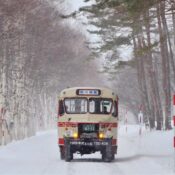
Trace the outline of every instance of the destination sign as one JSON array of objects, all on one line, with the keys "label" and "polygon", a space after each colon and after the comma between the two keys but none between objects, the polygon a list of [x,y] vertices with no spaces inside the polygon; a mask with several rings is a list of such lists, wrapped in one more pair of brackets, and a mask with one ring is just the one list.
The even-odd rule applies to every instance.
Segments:
[{"label": "destination sign", "polygon": [[101,93],[101,91],[97,89],[78,89],[77,91],[77,95],[86,95],[95,96],[99,96]]}]

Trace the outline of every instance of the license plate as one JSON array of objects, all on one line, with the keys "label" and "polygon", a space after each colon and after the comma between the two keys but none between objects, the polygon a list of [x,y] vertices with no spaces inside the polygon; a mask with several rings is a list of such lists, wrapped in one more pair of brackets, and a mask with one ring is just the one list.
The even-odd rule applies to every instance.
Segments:
[{"label": "license plate", "polygon": [[100,141],[102,142],[96,141],[92,142],[78,141],[70,141],[70,145],[76,145],[89,146],[107,146],[108,144],[108,142],[106,142]]}]

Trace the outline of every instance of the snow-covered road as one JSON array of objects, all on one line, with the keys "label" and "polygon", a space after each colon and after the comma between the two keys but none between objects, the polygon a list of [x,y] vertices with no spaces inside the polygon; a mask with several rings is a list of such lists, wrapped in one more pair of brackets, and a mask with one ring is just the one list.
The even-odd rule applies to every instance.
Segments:
[{"label": "snow-covered road", "polygon": [[26,139],[22,141],[14,142],[4,147],[0,147],[0,175],[69,175],[109,175],[140,175],[144,174],[145,175],[149,174],[156,175],[169,175],[173,174],[173,156],[174,154],[172,144],[173,131],[159,132],[161,131],[144,131],[141,137],[138,134],[138,126],[134,125],[130,125],[128,128],[128,132],[125,131],[125,126],[121,126],[119,130],[119,147],[118,154],[114,162],[109,163],[105,163],[101,161],[101,154],[88,155],[84,156],[76,155],[74,160],[68,163],[60,160],[59,155],[59,151],[56,143],[57,141],[57,135],[56,130],[46,132],[38,133],[37,136]]}]

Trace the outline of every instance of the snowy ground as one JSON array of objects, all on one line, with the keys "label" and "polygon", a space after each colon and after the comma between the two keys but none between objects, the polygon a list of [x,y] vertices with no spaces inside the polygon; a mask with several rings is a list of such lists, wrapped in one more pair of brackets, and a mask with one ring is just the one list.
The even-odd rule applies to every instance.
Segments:
[{"label": "snowy ground", "polygon": [[105,163],[101,161],[101,155],[97,153],[93,155],[83,156],[76,155],[74,160],[72,162],[68,163],[60,160],[59,155],[57,144],[57,137],[56,130],[48,131],[49,132],[38,133],[37,136],[26,139],[22,141],[14,142],[6,146],[0,148],[0,175],[61,175],[74,175],[78,174],[85,175],[108,175],[106,174],[115,175],[161,175],[169,175],[174,174],[173,171],[174,162],[173,157],[174,153],[173,146],[173,131],[159,132],[161,131],[144,131],[140,137],[139,134],[139,127],[136,125],[129,125],[126,133],[126,126],[120,126],[119,133],[119,145],[118,154],[114,162],[109,163]]}]

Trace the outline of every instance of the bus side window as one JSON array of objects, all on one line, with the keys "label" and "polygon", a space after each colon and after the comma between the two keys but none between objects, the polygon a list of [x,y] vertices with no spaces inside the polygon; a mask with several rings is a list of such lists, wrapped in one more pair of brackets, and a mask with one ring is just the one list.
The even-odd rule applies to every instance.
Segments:
[{"label": "bus side window", "polygon": [[62,116],[64,113],[64,109],[63,100],[59,100],[58,112],[58,116]]},{"label": "bus side window", "polygon": [[116,101],[114,101],[112,112],[112,114],[114,117],[118,117],[118,102]]}]

